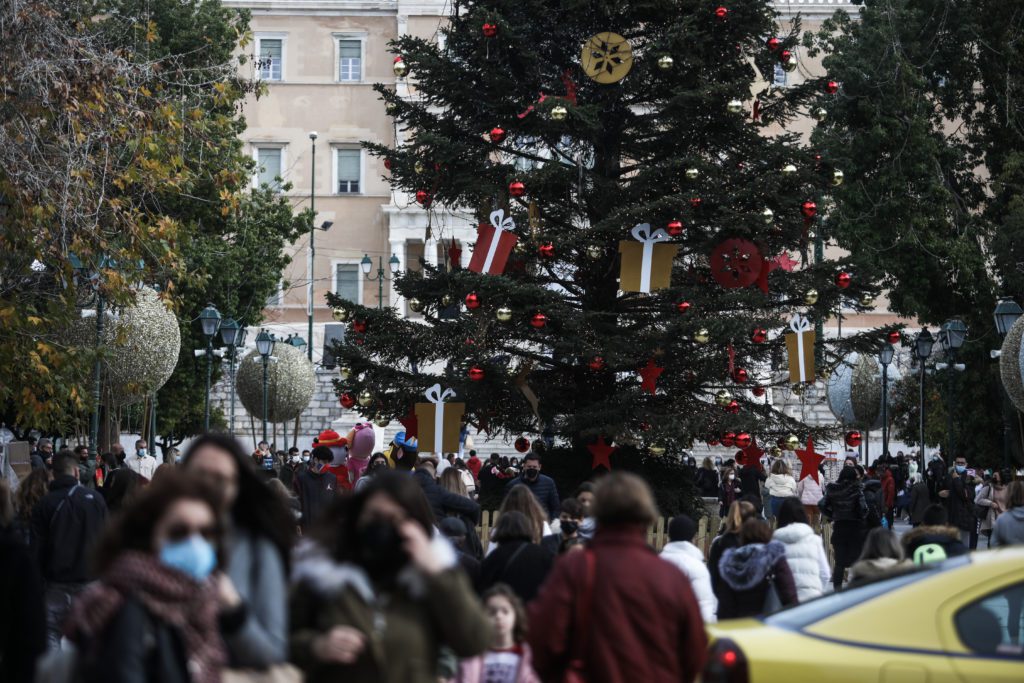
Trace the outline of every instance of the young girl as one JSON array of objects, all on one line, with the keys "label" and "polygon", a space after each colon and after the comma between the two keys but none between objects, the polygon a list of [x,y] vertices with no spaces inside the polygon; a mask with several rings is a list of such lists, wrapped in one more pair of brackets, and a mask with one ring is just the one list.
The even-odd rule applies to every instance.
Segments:
[{"label": "young girl", "polygon": [[482,655],[462,661],[454,683],[539,683],[540,679],[532,667],[532,655],[526,640],[526,617],[523,604],[510,587],[504,584],[496,584],[483,594],[485,609],[492,625],[494,640],[491,648]]}]

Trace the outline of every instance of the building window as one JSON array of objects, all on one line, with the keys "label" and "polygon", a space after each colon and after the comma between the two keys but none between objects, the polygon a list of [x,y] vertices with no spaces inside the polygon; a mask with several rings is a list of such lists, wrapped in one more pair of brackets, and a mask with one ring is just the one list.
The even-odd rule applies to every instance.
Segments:
[{"label": "building window", "polygon": [[336,150],[336,163],[337,193],[341,194],[360,193],[361,159],[361,150],[355,149],[342,148]]},{"label": "building window", "polygon": [[359,264],[355,263],[340,263],[335,265],[335,294],[339,297],[356,304],[360,303],[360,293],[361,273]]},{"label": "building window", "polygon": [[266,185],[276,191],[280,190],[280,178],[283,174],[282,162],[283,158],[283,151],[281,147],[255,147],[255,158],[257,165],[256,181],[258,186]]},{"label": "building window", "polygon": [[260,75],[260,79],[268,81],[281,81],[283,72],[283,38],[257,38],[257,45],[258,56],[256,65]]},{"label": "building window", "polygon": [[776,87],[785,87],[787,84],[787,73],[780,63],[776,63],[774,66],[773,79],[773,85]]},{"label": "building window", "polygon": [[274,307],[280,307],[283,305],[284,295],[284,280],[279,280],[275,290],[267,299],[265,307],[269,308]]},{"label": "building window", "polygon": [[362,78],[362,41],[358,40],[353,40],[343,39],[338,41],[339,66],[338,77],[340,82],[359,82]]}]

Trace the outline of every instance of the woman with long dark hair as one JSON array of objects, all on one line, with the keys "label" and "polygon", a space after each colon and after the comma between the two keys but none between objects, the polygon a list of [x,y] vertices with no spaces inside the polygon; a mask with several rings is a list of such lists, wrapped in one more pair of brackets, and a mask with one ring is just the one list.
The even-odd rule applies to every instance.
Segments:
[{"label": "woman with long dark hair", "polygon": [[218,598],[216,567],[222,566],[222,528],[215,495],[200,482],[175,472],[146,488],[116,518],[103,537],[97,553],[97,575],[101,578],[75,598],[64,634],[79,647],[79,673],[85,682],[134,683],[139,681],[217,683],[227,658],[217,625],[222,606]]},{"label": "woman with long dark hair", "polygon": [[491,643],[488,621],[472,591],[450,544],[435,532],[432,510],[420,486],[409,476],[389,472],[374,476],[369,483],[351,496],[336,500],[313,531],[314,542],[303,546],[304,557],[296,563],[291,604],[291,657],[304,672],[308,683],[343,681],[350,683],[425,683],[438,680],[439,649],[446,646],[461,658],[481,654]]},{"label": "woman with long dark hair", "polygon": [[225,518],[225,546],[229,560],[226,580],[221,583],[221,599],[231,608],[221,618],[223,636],[228,649],[232,667],[263,669],[287,660],[287,570],[294,534],[294,517],[279,496],[275,495],[256,471],[251,460],[237,440],[225,434],[207,433],[193,441],[183,455],[182,470],[213,485],[218,493],[219,511]]}]

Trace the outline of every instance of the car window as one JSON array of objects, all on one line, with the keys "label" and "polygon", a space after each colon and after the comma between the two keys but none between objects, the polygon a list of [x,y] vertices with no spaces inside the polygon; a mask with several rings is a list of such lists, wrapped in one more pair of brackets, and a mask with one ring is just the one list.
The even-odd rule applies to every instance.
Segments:
[{"label": "car window", "polygon": [[1024,656],[1024,648],[1021,641],[1022,623],[1022,608],[1024,608],[1024,583],[1019,583],[990,594],[962,608],[955,616],[954,620],[958,635],[965,647],[980,655],[1020,657]]},{"label": "car window", "polygon": [[920,581],[951,569],[969,564],[969,557],[965,555],[952,558],[942,562],[926,565],[915,571],[824,596],[789,608],[764,618],[764,623],[773,626],[790,629],[801,629],[840,612],[873,599],[898,588]]}]

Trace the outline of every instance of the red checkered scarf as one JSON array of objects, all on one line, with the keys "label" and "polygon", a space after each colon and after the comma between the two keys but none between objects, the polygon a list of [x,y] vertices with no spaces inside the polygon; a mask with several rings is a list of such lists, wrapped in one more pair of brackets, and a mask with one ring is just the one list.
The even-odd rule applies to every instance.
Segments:
[{"label": "red checkered scarf", "polygon": [[152,555],[136,551],[126,551],[119,556],[101,579],[75,598],[65,631],[69,639],[76,642],[98,638],[129,595],[140,601],[150,614],[175,628],[180,633],[188,663],[187,668],[193,683],[219,683],[227,658],[218,627],[219,608],[215,585],[211,579],[199,584],[184,574],[163,565]]}]

